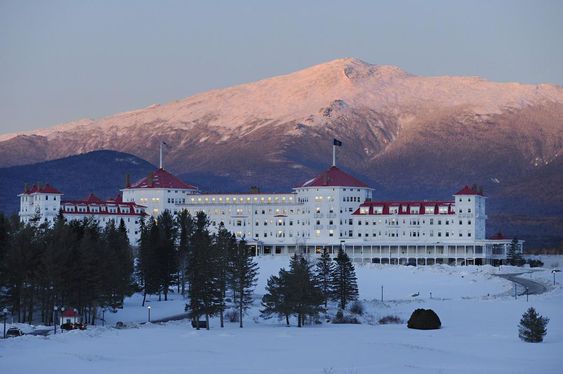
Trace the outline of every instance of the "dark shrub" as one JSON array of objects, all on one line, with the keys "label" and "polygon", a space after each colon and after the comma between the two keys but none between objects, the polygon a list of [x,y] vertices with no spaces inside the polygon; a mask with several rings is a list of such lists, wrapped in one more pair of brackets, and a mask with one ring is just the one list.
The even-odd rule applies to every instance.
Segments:
[{"label": "dark shrub", "polygon": [[543,267],[544,265],[544,264],[541,260],[537,259],[528,259],[527,262],[531,268],[538,267]]},{"label": "dark shrub", "polygon": [[338,310],[335,317],[336,320],[343,320],[344,316],[343,312],[342,310]]},{"label": "dark shrub", "polygon": [[410,318],[407,323],[407,328],[426,330],[435,329],[439,329],[441,326],[441,322],[437,314],[433,310],[429,309],[416,309],[412,314]]},{"label": "dark shrub", "polygon": [[206,329],[207,327],[207,322],[205,320],[201,320],[197,321],[192,320],[191,323],[192,327],[195,328],[202,328]]},{"label": "dark shrub", "polygon": [[350,308],[350,312],[357,315],[363,315],[364,309],[363,304],[359,301],[355,301],[351,304]]},{"label": "dark shrub", "polygon": [[344,316],[343,310],[339,310],[336,314],[335,318],[332,321],[333,324],[360,324],[360,321],[355,317],[348,316]]},{"label": "dark shrub", "polygon": [[334,324],[361,324],[359,320],[355,317],[346,316],[341,319],[333,319],[332,322]]},{"label": "dark shrub", "polygon": [[405,322],[400,318],[397,316],[389,315],[379,319],[378,323],[381,324],[401,324]]},{"label": "dark shrub", "polygon": [[231,309],[232,310],[228,310],[225,314],[225,317],[230,323],[239,322],[239,315],[238,311]]}]

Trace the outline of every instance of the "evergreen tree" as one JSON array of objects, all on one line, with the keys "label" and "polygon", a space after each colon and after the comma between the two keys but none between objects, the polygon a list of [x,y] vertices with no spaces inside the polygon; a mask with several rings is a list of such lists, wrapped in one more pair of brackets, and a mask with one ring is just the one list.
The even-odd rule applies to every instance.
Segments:
[{"label": "evergreen tree", "polygon": [[103,235],[104,243],[105,247],[103,251],[104,262],[105,266],[100,270],[103,275],[104,292],[105,298],[99,306],[106,307],[117,308],[122,307],[124,298],[128,294],[131,287],[131,279],[133,271],[131,250],[124,221],[121,219],[118,229],[112,219],[106,226]]},{"label": "evergreen tree", "polygon": [[273,275],[267,280],[266,293],[262,299],[262,305],[261,316],[267,319],[276,314],[279,318],[284,318],[288,327],[289,325],[289,318],[294,308],[291,302],[290,296],[289,279],[288,272],[284,269],[280,269],[278,276]]},{"label": "evergreen tree", "polygon": [[334,271],[335,265],[330,256],[327,249],[325,248],[319,260],[317,261],[316,266],[315,278],[318,285],[322,293],[324,301],[324,308],[327,309],[328,305],[328,301],[332,295],[332,290],[331,277]]},{"label": "evergreen tree", "polygon": [[516,266],[520,266],[524,265],[525,261],[520,250],[518,240],[517,238],[514,238],[511,242],[507,255],[507,261],[509,265]]},{"label": "evergreen tree", "polygon": [[177,233],[175,223],[170,211],[166,210],[158,217],[157,224],[157,238],[153,248],[156,248],[156,254],[157,261],[159,285],[160,290],[164,293],[164,298],[167,302],[169,289],[172,284],[178,268],[177,265],[177,257],[175,243],[176,243]]},{"label": "evergreen tree", "polygon": [[333,300],[338,302],[339,308],[345,309],[347,304],[350,302],[358,299],[358,289],[354,267],[348,255],[340,248],[337,257],[335,260],[336,264],[332,274],[331,281],[333,293],[332,298]]},{"label": "evergreen tree", "polygon": [[24,226],[20,226],[13,231],[11,242],[8,246],[3,263],[3,268],[6,271],[3,276],[6,280],[4,289],[6,293],[6,297],[8,302],[11,306],[12,315],[16,316],[19,322],[23,322],[30,321],[32,317],[27,314],[31,290],[33,282],[32,273],[35,266],[35,260],[34,256],[36,242],[35,237],[36,228],[29,224]]},{"label": "evergreen tree", "polygon": [[[207,326],[209,330],[209,318],[214,315],[220,310],[221,301],[221,292],[218,287],[217,264],[213,255],[213,245],[211,236],[208,230],[209,222],[205,212],[198,212],[196,217],[192,248],[188,261],[188,269],[187,273],[190,286],[188,294],[190,298],[188,307],[191,316],[194,321],[198,321],[201,316],[205,315]],[[197,325],[199,330],[199,322]]]},{"label": "evergreen tree", "polygon": [[268,318],[274,314],[280,317],[285,317],[287,325],[289,325],[289,316],[295,314],[298,321],[298,327],[301,327],[304,323],[306,315],[312,317],[317,315],[322,310],[323,298],[322,292],[316,282],[312,271],[312,267],[305,258],[295,254],[290,261],[290,270],[281,269],[278,276],[273,276],[269,278],[266,290],[267,291],[262,300],[262,304],[263,308],[261,313],[264,318]]},{"label": "evergreen tree", "polygon": [[21,322],[31,322],[40,320],[47,325],[53,322],[53,306],[77,308],[86,322],[95,323],[97,307],[108,305],[116,305],[121,303],[130,283],[132,264],[124,223],[117,230],[113,223],[102,232],[97,222],[90,220],[66,222],[61,213],[52,226],[46,223],[38,225],[22,225],[17,217],[6,222],[0,215],[0,292],[3,305],[9,306],[15,318]]},{"label": "evergreen tree", "polygon": [[302,327],[306,316],[315,317],[322,310],[323,296],[321,289],[317,285],[312,271],[312,267],[304,257],[295,254],[290,261],[290,268],[288,273],[289,277],[288,281],[289,287],[289,298],[292,311],[296,316],[298,320],[298,327]]},{"label": "evergreen tree", "polygon": [[159,284],[158,261],[156,244],[158,240],[158,227],[152,216],[146,224],[142,223],[141,228],[141,232],[139,244],[138,273],[140,279],[143,287],[143,306],[145,305],[146,295],[157,293],[160,289]]},{"label": "evergreen tree", "polygon": [[519,338],[527,342],[542,342],[544,337],[547,333],[546,327],[549,321],[549,318],[540,316],[533,307],[530,307],[523,315],[520,321],[519,328]]},{"label": "evergreen tree", "polygon": [[183,210],[176,216],[176,222],[178,233],[178,278],[180,287],[179,292],[185,296],[186,275],[188,258],[192,239],[194,231],[194,222],[187,210]]},{"label": "evergreen tree", "polygon": [[213,261],[216,267],[217,287],[220,294],[220,297],[218,301],[218,305],[220,318],[220,326],[224,328],[224,316],[227,282],[229,259],[229,257],[233,252],[237,245],[235,236],[226,229],[222,222],[219,226],[217,234],[213,237]]},{"label": "evergreen tree", "polygon": [[232,252],[229,257],[228,280],[230,287],[233,291],[233,302],[239,313],[240,328],[243,328],[243,313],[249,308],[252,303],[253,290],[257,283],[258,265],[253,260],[249,249],[243,239],[238,244],[231,247]]}]

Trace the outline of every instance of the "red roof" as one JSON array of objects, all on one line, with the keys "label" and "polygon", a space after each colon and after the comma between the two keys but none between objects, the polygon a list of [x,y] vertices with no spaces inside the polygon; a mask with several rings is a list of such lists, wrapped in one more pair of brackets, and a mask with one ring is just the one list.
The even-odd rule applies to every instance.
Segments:
[{"label": "red roof", "polygon": [[[64,214],[75,214],[82,215],[86,214],[99,215],[135,216],[145,216],[144,208],[147,208],[134,202],[123,202],[120,194],[114,199],[109,199],[105,202],[93,194],[91,194],[84,200],[65,200],[61,201]],[[86,209],[84,211],[80,211],[75,206],[79,206]],[[142,208],[140,213],[135,212],[135,208]],[[107,207],[116,207],[115,213]],[[70,210],[72,206],[74,209]],[[126,211],[128,207],[129,212]]]},{"label": "red roof", "polygon": [[79,315],[72,309],[65,309],[63,313],[63,317],[76,317]]},{"label": "red roof", "polygon": [[23,192],[25,194],[42,193],[61,194],[61,192],[59,191],[54,187],[48,184],[46,184],[42,186],[40,185],[35,184],[29,189],[25,188],[27,189]]},{"label": "red roof", "polygon": [[324,171],[323,173],[312,179],[302,184],[297,187],[329,187],[333,186],[344,187],[356,187],[367,188],[368,185],[354,177],[344,172],[335,166],[331,166],[328,170]]},{"label": "red roof", "polygon": [[[366,202],[361,204],[359,207],[369,207],[368,213],[364,214],[360,214],[360,208],[358,208],[352,215],[372,215],[377,214],[375,207],[381,207],[382,209],[380,214],[385,215],[390,214],[390,207],[398,207],[398,215],[407,215],[442,214],[455,214],[454,206],[454,202],[450,201],[389,201],[387,202]],[[439,207],[448,207],[447,213],[439,213]],[[411,207],[419,208],[417,213],[411,213]],[[432,213],[426,213],[426,207],[432,208]]]},{"label": "red roof", "polygon": [[99,204],[103,203],[103,201],[95,195],[92,193],[88,195],[88,196],[84,202],[88,204]]},{"label": "red roof", "polygon": [[499,232],[495,234],[488,239],[495,240],[506,240],[507,238],[500,232]]},{"label": "red roof", "polygon": [[151,173],[146,177],[138,181],[127,188],[160,188],[183,189],[198,189],[194,186],[189,184],[182,181],[178,178],[161,168]]},{"label": "red roof", "polygon": [[466,185],[463,188],[455,194],[453,195],[476,195],[483,196],[483,193],[478,191],[475,189]]}]

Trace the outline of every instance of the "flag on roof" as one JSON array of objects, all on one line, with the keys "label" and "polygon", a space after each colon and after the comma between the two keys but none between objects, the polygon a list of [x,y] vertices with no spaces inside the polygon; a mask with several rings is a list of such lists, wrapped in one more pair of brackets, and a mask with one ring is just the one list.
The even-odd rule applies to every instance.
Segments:
[{"label": "flag on roof", "polygon": [[335,137],[333,140],[333,145],[336,146],[342,146],[342,142],[338,140]]}]

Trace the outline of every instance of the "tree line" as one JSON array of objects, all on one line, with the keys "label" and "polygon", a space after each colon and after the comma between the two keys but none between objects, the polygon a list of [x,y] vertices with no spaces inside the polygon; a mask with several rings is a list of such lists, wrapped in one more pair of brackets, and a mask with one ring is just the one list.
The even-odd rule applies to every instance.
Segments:
[{"label": "tree line", "polygon": [[205,326],[209,329],[209,317],[219,316],[221,327],[224,327],[224,316],[228,300],[237,311],[240,327],[243,327],[243,315],[252,303],[252,294],[257,281],[258,265],[252,260],[252,255],[244,240],[237,241],[235,236],[220,224],[216,234],[209,231],[210,222],[205,212],[198,212],[194,218],[185,210],[173,217],[169,211],[165,211],[156,219],[150,218],[146,224],[142,223],[137,272],[139,283],[144,292],[143,305],[147,294],[157,294],[167,300],[171,288],[176,287],[178,292],[186,295],[188,300],[186,307],[194,324],[199,330],[201,318],[205,318]]},{"label": "tree line", "polygon": [[0,213],[0,305],[7,306],[16,321],[31,323],[38,318],[42,323],[49,324],[53,321],[55,307],[70,306],[78,310],[86,322],[95,323],[98,308],[117,308],[122,305],[124,297],[133,291],[133,259],[124,222],[120,221],[117,225],[112,221],[102,228],[92,220],[66,222],[61,213],[52,225],[45,224],[38,225],[22,224],[17,216],[9,218]]},{"label": "tree line", "polygon": [[[208,216],[201,211],[193,218],[186,210],[174,215],[165,211],[155,219],[141,220],[138,251],[134,257],[123,220],[117,226],[112,220],[103,228],[91,219],[66,221],[61,213],[53,225],[43,224],[37,226],[21,223],[16,215],[9,219],[0,214],[0,305],[8,306],[12,314],[20,322],[32,322],[38,319],[48,324],[53,320],[54,306],[76,307],[86,322],[94,324],[100,308],[120,308],[125,297],[137,291],[143,292],[143,307],[148,295],[157,295],[167,301],[170,292],[176,292],[187,297],[186,308],[195,326],[199,328],[201,318],[206,322],[202,325],[209,328],[209,318],[217,316],[223,328],[226,309],[235,309],[241,328],[245,311],[251,306],[259,268],[244,240],[239,240],[221,224],[216,233],[210,233]],[[306,318],[316,316],[327,308],[328,300],[337,301],[340,308],[344,310],[349,302],[357,299],[358,293],[353,265],[347,255],[341,250],[335,260],[325,251],[315,265],[298,254],[291,258],[289,270],[282,269],[268,280],[267,293],[262,300],[262,316],[268,318],[273,315],[284,317],[289,325],[289,317],[295,315],[301,327]]]}]

